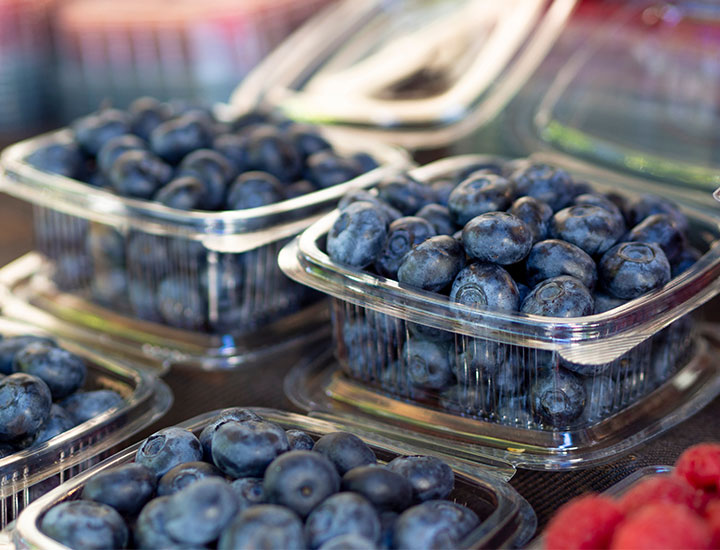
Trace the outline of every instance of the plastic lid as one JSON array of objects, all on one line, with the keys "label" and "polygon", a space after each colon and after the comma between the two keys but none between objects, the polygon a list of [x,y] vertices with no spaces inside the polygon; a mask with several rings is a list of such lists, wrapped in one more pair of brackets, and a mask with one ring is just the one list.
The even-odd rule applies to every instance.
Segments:
[{"label": "plastic lid", "polygon": [[508,0],[504,2],[473,0],[454,1],[354,2],[350,0],[338,4],[304,26],[265,60],[233,95],[232,102],[238,109],[244,109],[262,100],[281,107],[293,117],[315,122],[353,126],[379,132],[385,140],[417,148],[450,143],[496,115],[522,86],[549,50],[575,5],[576,0]]}]

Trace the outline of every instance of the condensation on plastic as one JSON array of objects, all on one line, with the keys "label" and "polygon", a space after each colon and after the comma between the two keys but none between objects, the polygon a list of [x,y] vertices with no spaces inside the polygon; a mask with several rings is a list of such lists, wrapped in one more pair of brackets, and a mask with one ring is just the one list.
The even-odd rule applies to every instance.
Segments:
[{"label": "condensation on plastic", "polygon": [[[283,244],[332,208],[347,190],[368,187],[380,177],[409,165],[408,156],[398,149],[331,130],[324,133],[341,155],[362,151],[371,154],[382,166],[350,181],[276,204],[240,211],[213,212],[181,211],[148,201],[125,198],[75,180],[37,170],[23,160],[34,150],[52,140],[70,140],[70,133],[66,130],[22,142],[7,149],[0,159],[5,174],[0,189],[33,204],[36,247],[47,261],[36,267],[35,297],[43,300],[52,311],[81,328],[114,334],[138,347],[155,341],[171,362],[177,362],[172,350],[194,357],[191,362],[206,368],[231,368],[237,364],[239,354],[266,344],[270,335],[277,343],[294,335],[280,330],[283,326],[308,331],[318,328],[327,319],[316,313],[305,316],[306,325],[287,320],[313,309],[321,297],[284,276],[277,266],[276,257]],[[197,343],[197,332],[208,337]],[[88,240],[100,245],[88,247]]]},{"label": "condensation on plastic", "polygon": [[[497,445],[522,449],[512,460],[540,468],[577,467],[592,462],[577,450],[590,450],[623,424],[630,425],[646,404],[656,402],[662,393],[672,406],[664,410],[676,424],[680,416],[670,414],[693,401],[693,413],[699,402],[707,403],[720,389],[718,369],[709,358],[717,349],[699,329],[703,310],[695,311],[720,291],[720,224],[718,220],[686,208],[692,229],[693,244],[704,253],[696,264],[662,288],[610,311],[579,318],[551,318],[515,313],[480,311],[449,302],[446,297],[401,286],[396,282],[335,263],[319,247],[338,214],[336,210],[315,224],[280,252],[279,265],[290,277],[334,297],[331,309],[336,354],[346,379],[357,383],[352,388],[341,381],[327,391],[383,416],[404,416],[407,421],[491,439],[495,429]],[[540,417],[528,392],[542,376],[550,388],[562,389],[561,370],[581,372],[586,398],[582,413],[572,421],[554,425]],[[410,172],[422,182],[468,165],[479,157],[467,156],[442,160]],[[432,369],[445,370],[447,361],[455,382],[429,387],[423,382]],[[394,411],[392,400],[372,396],[360,388],[369,388],[403,402],[421,405]],[[597,190],[627,189],[616,181],[592,179]],[[436,412],[435,422],[423,417],[423,410]],[[606,448],[593,460],[609,457]],[[670,386],[678,390],[674,397],[665,391]],[[648,427],[635,422],[638,433]],[[453,416],[469,420],[458,425]]]},{"label": "condensation on plastic", "polygon": [[[168,387],[154,376],[128,363],[109,360],[96,353],[69,341],[60,340],[63,347],[83,357],[88,368],[86,387],[113,389],[122,395],[125,401],[121,407],[106,412],[54,438],[46,443],[23,450],[0,460],[0,527],[4,528],[9,523],[16,519],[20,512],[33,501],[65,481],[83,472],[108,457],[119,448],[120,444],[161,417],[171,407],[172,395]],[[28,325],[0,318],[0,334],[6,337],[27,334],[38,334],[47,335]]]},{"label": "condensation on plastic", "polygon": [[451,143],[494,118],[524,85],[551,48],[576,4],[576,0],[511,0],[499,3],[492,0],[430,1],[361,1],[345,0],[310,20],[269,55],[234,92],[229,104],[241,111],[263,102],[284,109],[291,117],[323,124],[347,126],[385,141],[422,149]]},{"label": "condensation on plastic", "polygon": [[[536,517],[528,503],[505,481],[514,473],[512,469],[467,463],[444,453],[442,447],[430,449],[420,446],[411,446],[358,429],[352,430],[368,443],[381,461],[388,461],[399,455],[418,454],[432,454],[446,461],[455,471],[455,487],[449,499],[467,506],[477,513],[482,523],[461,542],[457,548],[505,548],[522,547],[533,534],[536,528]],[[17,548],[53,550],[67,549],[43,534],[39,528],[39,521],[44,513],[59,502],[79,498],[85,483],[95,474],[112,467],[132,461],[140,444],[136,444],[110,458],[89,471],[65,484],[32,505],[18,520],[13,535]],[[272,409],[253,409],[265,419],[278,424],[287,429],[300,429],[314,437],[348,428],[335,422]],[[198,434],[220,410],[198,416],[179,425]]]},{"label": "condensation on plastic", "polygon": [[57,61],[60,98],[64,116],[68,120],[96,109],[104,100],[123,108],[138,96],[146,95],[162,99],[183,98],[223,102],[238,83],[267,53],[306,19],[324,7],[330,0],[237,2],[232,0],[179,0],[169,6],[164,0],[128,0],[119,3],[112,0],[71,0],[58,3],[55,20]]}]

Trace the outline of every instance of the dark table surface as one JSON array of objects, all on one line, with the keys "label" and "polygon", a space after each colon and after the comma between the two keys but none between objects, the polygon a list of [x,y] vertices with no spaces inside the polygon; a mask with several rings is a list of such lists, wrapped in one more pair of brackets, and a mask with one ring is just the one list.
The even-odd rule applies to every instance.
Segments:
[{"label": "dark table surface", "polygon": [[[510,483],[522,494],[536,510],[540,526],[544,525],[555,510],[572,497],[587,491],[602,490],[615,483],[640,467],[659,464],[672,464],[683,450],[691,445],[705,440],[720,439],[720,397],[695,416],[655,439],[634,449],[632,453],[620,457],[607,465],[585,470],[566,472],[543,472],[519,470]],[[269,361],[264,361],[234,373],[200,373],[189,371],[174,371],[164,378],[174,393],[174,405],[166,416],[137,437],[143,437],[164,426],[171,425],[206,411],[231,406],[261,406],[285,409],[294,409],[283,393],[282,379],[297,358],[297,354],[289,353]],[[27,205],[0,193],[0,266],[32,249],[32,209]]]}]

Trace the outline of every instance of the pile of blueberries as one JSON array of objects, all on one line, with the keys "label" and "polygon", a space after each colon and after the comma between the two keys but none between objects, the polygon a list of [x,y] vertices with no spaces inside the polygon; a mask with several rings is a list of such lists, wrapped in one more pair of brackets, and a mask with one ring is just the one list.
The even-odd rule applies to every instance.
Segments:
[{"label": "pile of blueberries", "polygon": [[82,358],[58,346],[52,339],[30,335],[21,335],[0,340],[0,459],[9,456],[20,450],[49,441],[54,437],[112,408],[121,406],[124,402],[122,396],[113,390],[105,389],[89,391],[78,391],[84,386],[86,375],[86,366]]},{"label": "pile of blueberries", "polygon": [[[174,209],[210,211],[239,210],[264,206],[342,183],[378,166],[370,154],[340,155],[315,127],[296,123],[270,113],[252,112],[231,122],[218,121],[209,108],[176,102],[162,103],[148,97],[136,100],[127,111],[107,108],[77,120],[71,127],[72,141],[52,143],[30,154],[27,161],[41,170],[74,178],[125,197],[152,200]],[[49,211],[34,224],[40,250],[54,261],[54,282],[65,291],[87,290],[95,302],[143,319],[185,329],[210,331],[251,330],[299,308],[313,298],[298,285],[283,277],[273,263],[278,247],[219,257],[219,270],[208,273],[207,251],[201,243],[179,237],[160,237],[133,230],[124,235],[112,227]],[[208,304],[208,296],[217,296],[217,304]]]},{"label": "pile of blueberries", "polygon": [[112,548],[217,548],[221,550],[264,549],[293,549],[454,548],[481,523],[477,514],[465,506],[446,499],[454,489],[454,473],[449,466],[437,458],[426,456],[400,456],[385,464],[379,463],[373,450],[356,435],[346,432],[334,432],[314,438],[301,430],[284,428],[264,419],[250,409],[226,409],[203,429],[198,439],[191,431],[175,427],[161,430],[142,442],[133,462],[102,471],[88,480],[82,491],[81,500],[69,500],[56,505],[41,518],[41,531],[65,545],[76,550]]},{"label": "pile of blueberries", "polygon": [[[403,174],[380,182],[376,192],[353,191],[340,200],[338,217],[327,236],[326,249],[331,260],[398,281],[405,286],[446,296],[450,302],[481,311],[515,312],[554,317],[579,317],[607,311],[661,287],[695,263],[701,254],[687,241],[688,220],[675,204],[657,196],[626,197],[596,192],[587,183],[575,181],[564,170],[522,159],[504,162],[490,159],[423,183]],[[478,415],[499,422],[552,429],[579,423],[590,423],[615,411],[666,380],[689,349],[690,322],[676,322],[645,344],[615,361],[599,365],[578,364],[565,360],[556,353],[464,337],[413,323],[398,323],[370,311],[359,315],[336,304],[334,318],[340,329],[339,355],[350,374],[410,399],[434,399],[441,408],[460,414]]]}]

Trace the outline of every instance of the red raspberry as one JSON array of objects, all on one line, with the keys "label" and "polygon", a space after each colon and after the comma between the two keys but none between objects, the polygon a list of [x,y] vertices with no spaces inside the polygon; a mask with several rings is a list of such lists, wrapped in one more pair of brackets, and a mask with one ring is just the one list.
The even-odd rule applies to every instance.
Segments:
[{"label": "red raspberry", "polygon": [[707,521],[707,524],[710,529],[712,537],[712,548],[720,548],[720,499],[715,499],[708,503],[705,510],[705,517]]},{"label": "red raspberry", "polygon": [[693,446],[688,449],[681,455],[676,463],[676,475],[687,480],[693,486],[699,489],[712,491],[716,491],[720,489],[720,444],[706,443]]},{"label": "red raspberry", "polygon": [[649,504],[618,527],[612,540],[612,550],[691,550],[704,550],[710,548],[711,540],[710,530],[702,518],[683,505],[669,503]]},{"label": "red raspberry", "polygon": [[663,502],[680,504],[697,511],[697,491],[683,479],[667,475],[657,475],[646,479],[638,483],[619,499],[622,511],[628,516],[633,514],[646,505]]},{"label": "red raspberry", "polygon": [[623,515],[617,503],[609,498],[596,495],[589,495],[574,499],[560,508],[547,527],[545,538],[545,547],[550,550],[561,550],[608,549],[613,533],[618,524],[623,520]]}]

